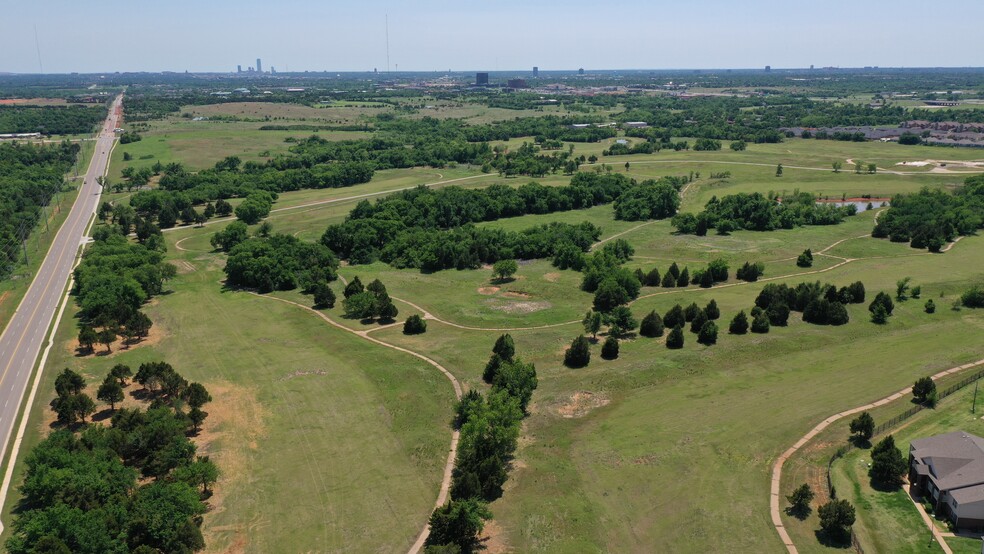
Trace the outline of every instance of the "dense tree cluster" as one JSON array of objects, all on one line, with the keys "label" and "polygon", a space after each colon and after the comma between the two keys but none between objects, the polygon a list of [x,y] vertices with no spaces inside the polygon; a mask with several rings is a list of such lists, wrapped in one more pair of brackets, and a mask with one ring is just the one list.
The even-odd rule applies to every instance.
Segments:
[{"label": "dense tree cluster", "polygon": [[224,270],[227,277],[227,286],[253,288],[263,293],[279,290],[291,290],[299,286],[308,292],[316,283],[334,281],[337,275],[338,260],[330,250],[320,244],[303,242],[293,236],[284,234],[274,234],[268,237],[253,237],[238,244],[231,249]]},{"label": "dense tree cluster", "polygon": [[716,228],[721,235],[739,229],[761,231],[770,231],[780,229],[791,229],[798,226],[809,225],[831,225],[841,223],[844,217],[856,214],[856,208],[853,204],[841,207],[828,203],[817,203],[815,195],[803,191],[781,199],[768,197],[759,193],[741,193],[720,198],[714,197],[705,205],[705,209],[698,214],[688,213],[679,214],[673,218],[673,224],[681,234],[705,235],[710,228]]},{"label": "dense tree cluster", "polygon": [[[97,554],[109,552],[193,552],[205,547],[200,527],[210,486],[218,479],[218,468],[206,457],[196,455],[196,446],[186,436],[190,429],[197,429],[206,414],[199,408],[212,399],[202,385],[185,381],[165,362],[152,362],[142,365],[137,378],[143,378],[147,397],[154,400],[149,409],[123,408],[116,410],[109,426],[85,425],[78,436],[68,428],[57,430],[30,451],[25,462],[26,472],[21,489],[23,498],[15,514],[7,550],[14,554],[32,554],[38,552],[73,552]],[[76,413],[92,413],[93,403],[82,391],[86,383],[81,376],[67,369],[55,379],[58,398],[52,403],[61,419],[66,406],[76,407]],[[100,390],[110,403],[118,402],[130,368],[120,365],[113,368]]]},{"label": "dense tree cluster", "polygon": [[[73,293],[80,308],[79,317],[81,330],[80,341],[84,347],[92,348],[92,341],[110,345],[119,333],[128,339],[146,336],[151,326],[149,318],[139,310],[148,299],[161,293],[165,282],[176,275],[176,267],[164,261],[164,253],[143,243],[133,243],[115,226],[98,227],[93,234],[94,241],[86,251],[81,262],[75,270]],[[104,328],[99,334],[95,332],[94,327]]]},{"label": "dense tree cluster", "polygon": [[932,252],[939,252],[945,243],[953,241],[957,236],[972,234],[984,226],[984,176],[979,175],[966,178],[964,185],[952,193],[937,189],[925,188],[914,194],[899,194],[893,197],[889,209],[880,215],[872,233],[875,238],[888,238],[894,242],[907,242],[914,248],[927,248]]},{"label": "dense tree cluster", "polygon": [[376,279],[362,290],[360,282],[358,289],[346,287],[343,306],[346,317],[364,320],[379,319],[385,321],[392,321],[398,315],[398,311],[382,282]]},{"label": "dense tree cluster", "polygon": [[474,389],[465,394],[456,407],[455,425],[460,429],[460,435],[450,491],[451,501],[433,511],[430,521],[430,532],[426,542],[427,546],[455,545],[463,552],[472,552],[479,547],[479,536],[486,520],[492,518],[485,503],[500,497],[507,477],[508,464],[516,448],[522,419],[533,392],[538,387],[535,367],[514,357],[514,346],[507,334],[497,341],[493,351],[493,359],[498,357],[500,362],[492,378],[492,389],[484,396]]},{"label": "dense tree cluster", "polygon": [[[297,190],[345,187],[367,182],[372,178],[374,170],[368,162],[340,162],[306,165],[289,157],[276,158],[264,164],[253,162],[242,163],[238,157],[233,156],[220,161],[213,168],[193,173],[176,163],[167,164],[159,169],[161,174],[157,189],[139,191],[131,197],[130,204],[141,217],[158,223],[163,228],[174,226],[178,216],[190,207],[216,202],[217,215],[228,215],[218,211],[218,202],[231,198],[258,198],[264,195],[267,202],[275,202],[278,193]],[[265,216],[266,212],[254,205],[237,216],[251,223]]]},{"label": "dense tree cluster", "polygon": [[26,133],[39,132],[45,135],[55,135],[88,134],[93,132],[94,128],[106,118],[106,110],[104,106],[92,106],[71,105],[67,106],[0,106],[0,133]]},{"label": "dense tree cluster", "polygon": [[[818,282],[803,282],[792,288],[786,284],[770,283],[764,287],[755,300],[755,306],[768,318],[770,325],[785,326],[790,311],[802,312],[804,321],[821,325],[842,325],[850,321],[845,305],[855,303],[863,303],[865,298],[865,288],[860,281],[839,289],[835,286]],[[753,317],[758,315],[753,310]]]},{"label": "dense tree cluster", "polygon": [[[77,143],[64,142],[58,145],[36,146],[30,144],[0,143],[0,279],[6,277],[19,259],[21,243],[34,228],[41,214],[41,210],[64,185],[63,177],[76,159],[80,148]],[[0,113],[6,108],[0,108]]]},{"label": "dense tree cluster", "polygon": [[896,446],[892,435],[888,435],[871,449],[871,467],[869,471],[873,485],[887,489],[898,489],[902,484],[904,475],[908,469],[908,465],[900,450]]},{"label": "dense tree cluster", "polygon": [[658,180],[647,180],[628,189],[614,201],[615,220],[636,221],[654,219],[662,219],[674,216],[679,208],[680,203],[679,192],[684,183],[684,179],[673,177],[664,177]]}]

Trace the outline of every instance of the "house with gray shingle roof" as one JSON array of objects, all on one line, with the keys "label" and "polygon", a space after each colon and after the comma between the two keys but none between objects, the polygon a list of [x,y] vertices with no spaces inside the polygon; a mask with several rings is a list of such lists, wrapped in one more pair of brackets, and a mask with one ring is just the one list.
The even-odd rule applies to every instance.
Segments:
[{"label": "house with gray shingle roof", "polygon": [[914,440],[910,443],[909,458],[909,479],[913,494],[931,497],[935,512],[951,519],[957,528],[984,530],[984,439],[962,431],[955,432]]}]

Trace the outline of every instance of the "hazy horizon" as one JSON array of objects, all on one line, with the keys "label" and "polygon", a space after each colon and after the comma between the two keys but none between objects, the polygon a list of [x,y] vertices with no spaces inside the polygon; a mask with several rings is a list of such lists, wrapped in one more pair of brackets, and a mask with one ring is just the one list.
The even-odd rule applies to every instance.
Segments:
[{"label": "hazy horizon", "polygon": [[[978,25],[984,18],[984,1],[954,0],[938,11],[913,0],[895,1],[887,12],[882,2],[834,0],[820,5],[800,6],[774,0],[758,0],[740,5],[717,0],[662,6],[631,0],[615,6],[572,0],[559,7],[540,2],[503,0],[493,5],[468,5],[448,0],[423,0],[412,3],[377,1],[336,5],[300,0],[273,5],[250,0],[235,3],[219,0],[204,5],[186,0],[150,5],[107,0],[98,7],[61,0],[40,0],[6,7],[0,33],[8,40],[0,60],[0,73],[195,72],[233,72],[239,64],[245,70],[261,57],[264,70],[356,72],[387,71],[386,23],[389,19],[389,71],[528,71],[535,65],[542,70],[727,69],[834,67],[984,67],[984,56],[977,43]],[[939,35],[941,47],[931,43]]]}]

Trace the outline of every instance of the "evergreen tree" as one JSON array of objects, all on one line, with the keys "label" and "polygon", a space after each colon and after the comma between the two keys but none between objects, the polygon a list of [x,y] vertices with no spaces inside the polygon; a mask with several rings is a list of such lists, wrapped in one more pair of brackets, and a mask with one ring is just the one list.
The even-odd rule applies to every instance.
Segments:
[{"label": "evergreen tree", "polygon": [[646,286],[655,287],[660,286],[661,281],[661,277],[658,269],[654,267],[646,276],[644,283]]},{"label": "evergreen tree", "polygon": [[602,346],[601,355],[602,358],[608,360],[613,360],[619,357],[619,343],[616,337],[610,335],[606,339]]},{"label": "evergreen tree", "polygon": [[682,307],[678,304],[676,304],[664,315],[663,322],[666,327],[671,329],[675,327],[684,325],[687,321]]},{"label": "evergreen tree", "polygon": [[313,298],[315,303],[315,307],[330,309],[334,307],[336,300],[335,294],[329,285],[327,281],[320,280],[313,285]]},{"label": "evergreen tree", "polygon": [[356,276],[348,283],[344,289],[343,294],[346,299],[351,297],[356,294],[364,292],[364,288],[362,283],[358,276]]},{"label": "evergreen tree", "polygon": [[678,349],[683,348],[685,340],[683,331],[681,325],[676,325],[669,333],[666,340],[666,346],[670,349]]},{"label": "evergreen tree", "polygon": [[706,321],[699,330],[697,339],[698,343],[709,346],[716,343],[718,334],[718,326],[712,321]]},{"label": "evergreen tree", "polygon": [[729,333],[741,335],[748,333],[749,325],[747,317],[744,311],[741,311],[734,316],[729,326]]},{"label": "evergreen tree", "polygon": [[664,333],[664,323],[661,317],[653,310],[643,318],[640,327],[640,335],[647,337],[654,338],[662,336]]},{"label": "evergreen tree", "polygon": [[709,320],[716,320],[720,318],[720,311],[716,302],[713,298],[708,303],[704,309],[706,315]]},{"label": "evergreen tree", "polygon": [[566,350],[565,355],[564,363],[567,367],[574,368],[579,368],[587,366],[590,360],[590,350],[588,341],[583,335],[579,335],[572,342],[570,347]]},{"label": "evergreen tree", "polygon": [[663,277],[661,284],[662,288],[672,288],[676,286],[676,278],[668,271]]},{"label": "evergreen tree", "polygon": [[687,306],[684,310],[684,317],[686,322],[692,322],[697,316],[701,311],[698,305],[694,302]]},{"label": "evergreen tree", "polygon": [[770,321],[764,311],[755,316],[751,326],[751,331],[754,333],[764,334],[769,332],[770,328]]},{"label": "evergreen tree", "polygon": [[696,315],[691,322],[690,331],[695,334],[699,333],[702,328],[709,320],[706,314],[703,310],[698,310]]},{"label": "evergreen tree", "polygon": [[681,272],[677,280],[676,287],[686,287],[690,285],[690,279],[689,270],[686,266]]},{"label": "evergreen tree", "polygon": [[418,314],[413,314],[404,322],[403,333],[409,335],[421,334],[426,332],[426,321]]}]

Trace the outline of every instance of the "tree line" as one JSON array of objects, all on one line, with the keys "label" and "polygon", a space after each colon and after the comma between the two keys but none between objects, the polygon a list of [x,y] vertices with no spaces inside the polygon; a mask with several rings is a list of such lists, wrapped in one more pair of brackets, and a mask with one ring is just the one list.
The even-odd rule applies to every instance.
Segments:
[{"label": "tree line", "polygon": [[485,395],[474,389],[467,392],[456,405],[454,423],[460,434],[450,490],[450,500],[444,505],[435,509],[430,518],[430,532],[425,543],[429,552],[456,552],[469,553],[481,548],[479,538],[485,524],[492,516],[486,503],[501,496],[503,486],[508,478],[508,465],[516,448],[521,424],[538,381],[535,367],[515,356],[515,345],[510,335],[506,334],[497,339],[484,373],[485,380],[491,383],[491,388]]},{"label": "tree line", "polygon": [[[110,425],[86,424],[85,417],[94,411],[94,403],[84,391],[87,387],[84,377],[66,368],[54,382],[57,396],[51,405],[64,425],[31,449],[25,460],[26,471],[20,490],[22,498],[15,511],[11,535],[4,546],[13,554],[34,554],[40,552],[71,552],[98,554],[109,552],[192,552],[205,548],[200,528],[211,486],[217,481],[219,470],[207,456],[196,456],[196,446],[188,437],[196,433],[207,414],[200,409],[212,399],[205,387],[198,383],[189,383],[164,361],[143,363],[134,377],[130,367],[120,364],[112,368],[99,388],[98,396],[112,406]],[[148,408],[116,408],[131,378],[144,388],[134,396],[151,402]]]},{"label": "tree line", "polygon": [[94,106],[69,105],[67,106],[0,106],[0,133],[27,133],[38,132],[44,135],[90,134],[106,117],[106,109],[104,105]]},{"label": "tree line", "polygon": [[679,233],[703,236],[713,227],[720,234],[727,234],[736,230],[770,231],[780,229],[791,229],[798,226],[811,225],[833,225],[842,222],[844,218],[855,214],[857,209],[853,204],[841,207],[826,203],[817,203],[817,199],[812,193],[795,191],[791,196],[780,198],[754,193],[741,193],[720,198],[712,197],[705,206],[704,210],[696,214],[690,213],[680,213],[671,220]]},{"label": "tree line", "polygon": [[7,276],[21,257],[21,243],[34,228],[42,212],[42,206],[48,205],[54,195],[64,187],[64,174],[71,168],[81,148],[77,143],[62,142],[56,145],[40,145],[0,142],[0,279]]},{"label": "tree line", "polygon": [[136,243],[131,242],[117,225],[98,226],[93,233],[93,241],[84,254],[82,260],[74,271],[74,284],[72,292],[79,307],[79,341],[82,348],[92,351],[94,343],[99,342],[109,348],[119,335],[128,341],[147,336],[152,325],[151,321],[140,309],[146,301],[162,292],[165,282],[176,275],[176,267],[164,261],[164,246],[158,230],[153,241],[148,238]]}]

